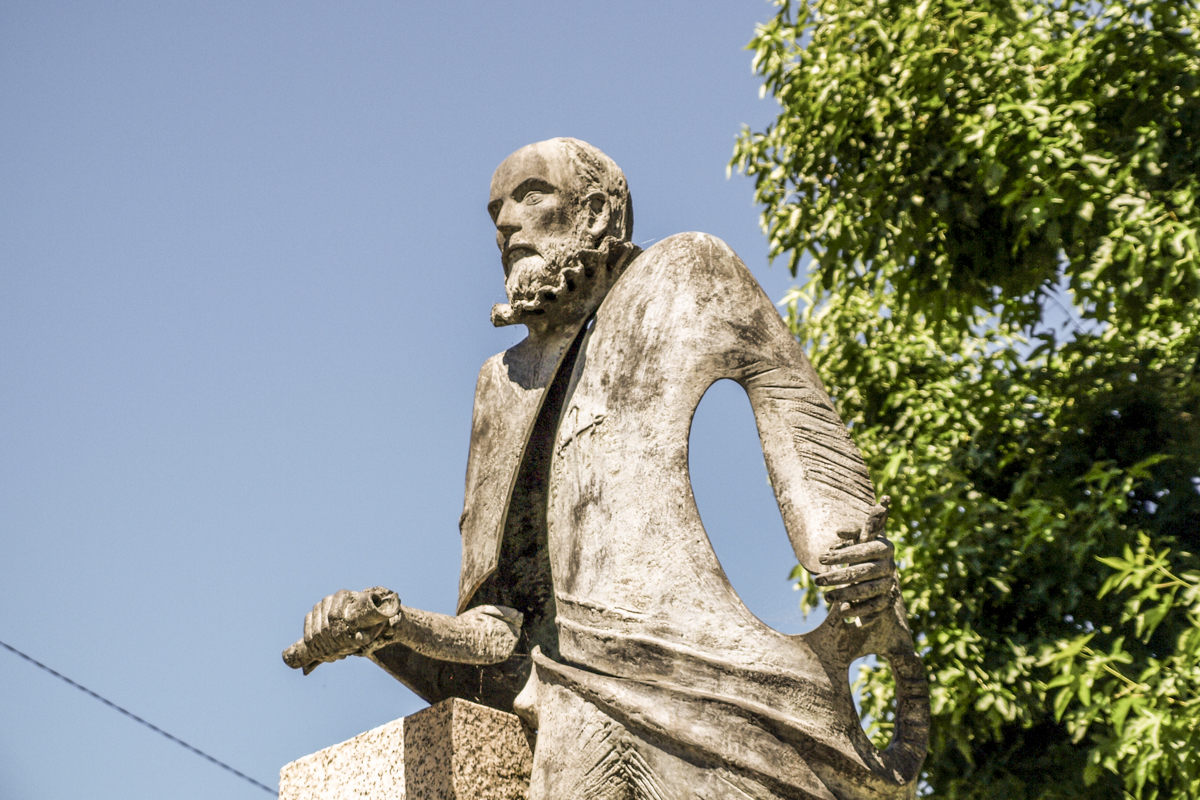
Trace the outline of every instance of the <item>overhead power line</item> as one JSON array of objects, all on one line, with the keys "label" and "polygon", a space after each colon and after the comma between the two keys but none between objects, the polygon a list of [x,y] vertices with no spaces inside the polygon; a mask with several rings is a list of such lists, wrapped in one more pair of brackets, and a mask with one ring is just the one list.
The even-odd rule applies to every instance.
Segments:
[{"label": "overhead power line", "polygon": [[0,641],[0,645],[20,657],[68,684],[80,690],[115,710],[214,764],[274,796],[279,796],[277,791],[237,770],[231,766],[187,743],[78,683],[70,679],[5,642]]}]

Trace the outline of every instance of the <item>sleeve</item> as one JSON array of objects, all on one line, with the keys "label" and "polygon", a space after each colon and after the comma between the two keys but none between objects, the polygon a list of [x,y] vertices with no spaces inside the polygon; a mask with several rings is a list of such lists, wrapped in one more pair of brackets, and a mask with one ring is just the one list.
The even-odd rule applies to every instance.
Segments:
[{"label": "sleeve", "polygon": [[866,465],[797,344],[792,360],[764,360],[739,381],[748,393],[765,456],[768,473],[790,540],[799,561],[811,572],[824,571],[817,558],[839,541],[836,531],[860,528],[875,502],[874,492]]},{"label": "sleeve", "polygon": [[840,540],[836,531],[860,528],[876,501],[868,470],[809,360],[776,309],[741,260],[720,240],[702,235],[694,244],[695,262],[687,291],[694,295],[708,345],[708,375],[734,379],[747,391],[754,413],[769,475],[796,558],[811,572],[825,571],[817,558]]},{"label": "sleeve", "polygon": [[369,658],[423,699],[432,705],[453,696],[513,714],[513,702],[528,678],[531,662],[528,654],[516,654],[505,662],[493,665],[474,665],[445,662],[422,655],[402,643],[395,642],[382,647]]}]

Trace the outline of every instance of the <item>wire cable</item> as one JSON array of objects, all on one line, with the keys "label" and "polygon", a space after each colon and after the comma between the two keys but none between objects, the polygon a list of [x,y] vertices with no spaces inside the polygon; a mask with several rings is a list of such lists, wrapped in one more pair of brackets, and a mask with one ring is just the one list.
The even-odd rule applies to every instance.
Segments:
[{"label": "wire cable", "polygon": [[250,777],[227,764],[167,732],[47,666],[1,640],[1,646],[43,670],[96,699],[113,709],[130,718],[199,756],[274,796],[278,796],[278,792],[266,785]]}]

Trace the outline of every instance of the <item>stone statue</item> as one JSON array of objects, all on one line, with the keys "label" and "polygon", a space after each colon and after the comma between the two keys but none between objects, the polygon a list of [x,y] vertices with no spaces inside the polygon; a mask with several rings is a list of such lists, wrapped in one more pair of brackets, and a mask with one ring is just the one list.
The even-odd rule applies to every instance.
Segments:
[{"label": "stone statue", "polygon": [[[930,725],[927,685],[906,624],[890,544],[883,535],[888,502],[877,503],[868,472],[808,360],[746,267],[722,241],[699,233],[676,234],[643,252],[631,242],[633,214],[624,174],[605,154],[578,139],[557,139],[526,146],[503,161],[493,177],[488,209],[496,228],[509,302],[492,309],[494,325],[525,324],[528,338],[484,363],[476,392],[461,530],[463,557],[457,617],[409,609],[385,589],[336,593],[317,604],[305,620],[305,636],[284,655],[290,665],[307,669],[352,654],[366,655],[430,703],[456,696],[519,714],[534,741],[531,800],[598,800],[602,798],[914,798]],[[769,628],[746,609],[727,581],[700,522],[688,478],[688,434],[693,413],[707,389],[719,379],[734,379],[748,392],[778,503],[796,556],[825,590],[830,616],[808,635],[786,635]],[[850,661],[872,653],[887,661],[898,684],[894,739],[886,750],[875,749],[860,728],[847,678]]]}]

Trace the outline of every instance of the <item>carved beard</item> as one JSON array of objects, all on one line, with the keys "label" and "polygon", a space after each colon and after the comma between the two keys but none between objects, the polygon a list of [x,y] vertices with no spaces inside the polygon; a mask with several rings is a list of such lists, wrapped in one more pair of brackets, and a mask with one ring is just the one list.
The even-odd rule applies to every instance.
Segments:
[{"label": "carved beard", "polygon": [[539,255],[531,255],[520,259],[513,263],[505,282],[506,292],[512,307],[531,312],[544,309],[547,304],[556,302],[561,295],[576,288],[585,271],[579,256],[585,243],[572,236],[543,244],[543,252]]},{"label": "carved beard", "polygon": [[597,280],[597,272],[609,285],[631,257],[640,251],[634,245],[606,236],[596,249],[585,249],[586,239],[576,235],[544,243],[542,254],[522,258],[512,264],[505,283],[510,303],[493,306],[491,317],[493,325],[499,327],[514,324],[527,324],[536,318],[551,314],[573,319],[573,315],[591,312],[595,308],[588,308],[593,280]]}]

